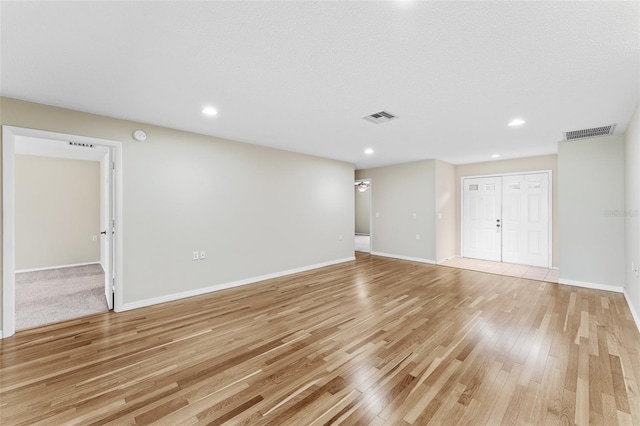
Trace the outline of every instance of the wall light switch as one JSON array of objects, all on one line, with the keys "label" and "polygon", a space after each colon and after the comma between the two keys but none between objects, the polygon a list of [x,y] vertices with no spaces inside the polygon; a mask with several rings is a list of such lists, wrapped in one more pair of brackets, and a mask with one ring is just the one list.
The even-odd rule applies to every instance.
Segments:
[{"label": "wall light switch", "polygon": [[416,219],[417,218],[417,214],[415,213],[413,213],[412,216],[413,219]]},{"label": "wall light switch", "polygon": [[97,241],[97,236],[92,236],[92,241],[95,241],[93,242]]},{"label": "wall light switch", "polygon": [[443,216],[442,213],[438,213],[437,215],[437,219],[442,219]]},{"label": "wall light switch", "polygon": [[379,212],[376,212],[375,215],[376,218],[379,218],[380,216]]},{"label": "wall light switch", "polygon": [[341,233],[338,237],[338,241],[342,241],[342,236]]},{"label": "wall light switch", "polygon": [[203,250],[201,250],[200,253],[200,260],[202,260],[206,259],[206,252]]},{"label": "wall light switch", "polygon": [[416,234],[416,240],[420,240],[420,235],[418,234]]},{"label": "wall light switch", "polygon": [[193,251],[193,260],[199,260],[199,252],[197,251]]}]

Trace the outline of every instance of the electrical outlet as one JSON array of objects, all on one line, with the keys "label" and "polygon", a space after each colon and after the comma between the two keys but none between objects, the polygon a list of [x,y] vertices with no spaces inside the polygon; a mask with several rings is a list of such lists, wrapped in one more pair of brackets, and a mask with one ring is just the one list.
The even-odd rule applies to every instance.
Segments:
[{"label": "electrical outlet", "polygon": [[342,241],[342,236],[341,233],[338,237],[338,241]]},{"label": "electrical outlet", "polygon": [[92,236],[92,241],[95,241],[93,242],[97,241],[97,236],[93,235],[95,236]]},{"label": "electrical outlet", "polygon": [[378,212],[376,212],[375,215],[376,218],[379,218],[380,217],[380,213]]},{"label": "electrical outlet", "polygon": [[418,234],[416,234],[416,240],[420,240],[420,235]]},{"label": "electrical outlet", "polygon": [[197,251],[193,251],[193,260],[199,260],[199,252]]},{"label": "electrical outlet", "polygon": [[200,253],[200,260],[202,260],[206,259],[206,252],[203,250],[201,250]]}]

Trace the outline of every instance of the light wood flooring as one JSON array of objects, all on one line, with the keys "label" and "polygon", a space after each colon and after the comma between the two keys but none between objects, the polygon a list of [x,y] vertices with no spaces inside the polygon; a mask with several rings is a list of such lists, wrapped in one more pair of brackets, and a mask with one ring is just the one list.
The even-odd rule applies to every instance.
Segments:
[{"label": "light wood flooring", "polygon": [[640,337],[622,294],[571,287],[550,283],[358,254],[357,261],[119,314],[107,313],[20,332],[0,341],[0,425],[127,424],[349,425],[566,424],[640,425]]}]

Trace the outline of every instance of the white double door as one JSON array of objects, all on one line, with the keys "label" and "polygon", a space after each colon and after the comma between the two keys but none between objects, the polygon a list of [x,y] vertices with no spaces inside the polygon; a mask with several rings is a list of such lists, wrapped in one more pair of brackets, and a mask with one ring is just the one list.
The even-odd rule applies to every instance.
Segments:
[{"label": "white double door", "polygon": [[463,179],[463,257],[523,264],[544,267],[550,267],[549,250],[550,233],[549,214],[549,173],[539,173]]}]

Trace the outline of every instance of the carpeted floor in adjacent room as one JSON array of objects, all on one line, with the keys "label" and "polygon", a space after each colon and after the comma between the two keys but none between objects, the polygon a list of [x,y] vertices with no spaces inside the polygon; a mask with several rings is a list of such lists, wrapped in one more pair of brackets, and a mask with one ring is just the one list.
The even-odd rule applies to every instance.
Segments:
[{"label": "carpeted floor in adjacent room", "polygon": [[16,273],[16,331],[51,323],[63,321],[97,313],[108,311],[104,290],[104,272],[100,264],[94,264],[74,267],[69,267],[31,272]]}]

